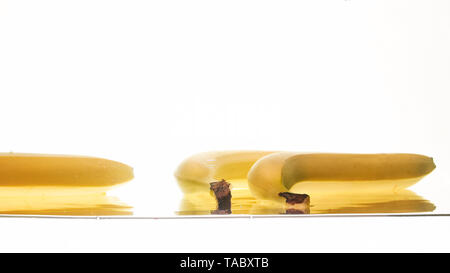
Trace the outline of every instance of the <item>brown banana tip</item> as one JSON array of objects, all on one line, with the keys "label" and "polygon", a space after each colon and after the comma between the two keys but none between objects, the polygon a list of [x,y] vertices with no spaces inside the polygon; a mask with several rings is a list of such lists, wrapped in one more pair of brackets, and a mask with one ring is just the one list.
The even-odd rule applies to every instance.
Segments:
[{"label": "brown banana tip", "polygon": [[310,200],[310,199],[309,195],[305,194],[301,194],[286,192],[281,192],[278,194],[280,197],[284,197],[286,199],[286,203],[291,205],[300,204],[309,204]]},{"label": "brown banana tip", "polygon": [[232,197],[230,188],[231,184],[222,179],[221,181],[213,182],[210,183],[210,190],[212,190],[213,191],[216,198],[217,204],[217,211],[221,211],[226,212],[222,214],[227,214],[231,213],[231,199]]},{"label": "brown banana tip", "polygon": [[286,199],[286,206],[285,213],[288,214],[309,214],[310,212],[310,199],[309,195],[305,194],[301,194],[286,192],[281,192],[277,195]]}]

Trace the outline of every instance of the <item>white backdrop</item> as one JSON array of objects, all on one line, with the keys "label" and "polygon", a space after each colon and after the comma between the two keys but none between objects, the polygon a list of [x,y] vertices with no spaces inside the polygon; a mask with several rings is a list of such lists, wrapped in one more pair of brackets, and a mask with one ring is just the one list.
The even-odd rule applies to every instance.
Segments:
[{"label": "white backdrop", "polygon": [[[446,1],[113,1],[2,1],[0,5],[0,151],[75,154],[98,156],[120,161],[135,167],[136,180],[112,192],[131,205],[142,206],[164,202],[160,191],[179,191],[172,174],[180,161],[191,154],[203,151],[227,149],[250,149],[340,152],[401,152],[420,153],[434,157],[438,169],[416,187],[426,197],[433,196],[438,202],[448,197],[450,150],[450,130],[448,125],[450,90],[450,4]],[[0,219],[12,232],[23,224],[20,220]],[[32,219],[42,231],[49,225],[66,225],[59,222]],[[81,220],[67,225],[75,230],[91,224]],[[229,227],[237,230],[244,224],[237,220],[230,220]],[[325,220],[310,219],[319,227]],[[186,220],[188,228],[199,225]],[[112,229],[119,222],[107,222]],[[382,218],[372,220],[383,226]],[[201,237],[201,231],[188,230]],[[347,220],[333,219],[344,225]],[[167,221],[168,228],[177,223]],[[213,228],[223,225],[207,223]],[[69,244],[61,249],[72,249]],[[361,220],[360,226],[369,220]]]}]

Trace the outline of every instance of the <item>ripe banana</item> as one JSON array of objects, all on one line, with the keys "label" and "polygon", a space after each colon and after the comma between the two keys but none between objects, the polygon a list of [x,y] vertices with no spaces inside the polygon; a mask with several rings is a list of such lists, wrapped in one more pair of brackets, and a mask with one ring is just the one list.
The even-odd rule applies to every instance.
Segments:
[{"label": "ripe banana", "polygon": [[[282,201],[278,194],[287,191],[295,193],[318,194],[343,192],[347,193],[358,192],[395,192],[411,186],[433,170],[435,166],[432,158],[415,154],[339,154],[311,153],[307,154],[288,152],[247,151],[211,152],[194,155],[183,162],[178,168],[175,174],[184,193],[189,194],[208,191],[210,182],[224,179],[231,183],[233,199],[237,196],[243,197],[254,197],[260,200]],[[241,195],[237,194],[235,186],[239,188]]]},{"label": "ripe banana", "polygon": [[248,174],[248,183],[250,190],[255,197],[261,199],[280,199],[277,193],[286,191],[311,194],[365,192],[395,192],[413,185],[434,169],[435,165],[432,158],[415,154],[328,154],[324,153],[306,154],[282,152],[271,154],[258,160],[252,167]]},{"label": "ripe banana", "polygon": [[74,156],[30,154],[2,153],[0,156],[0,187],[14,187],[18,188],[23,187],[88,187],[109,187],[133,179],[133,169],[125,164],[105,159],[83,156]]},{"label": "ripe banana", "polygon": [[207,152],[194,155],[188,158],[181,163],[175,173],[175,175],[182,190],[185,194],[200,192],[208,192],[210,187],[210,182],[219,181],[223,179],[232,184],[231,188],[232,192],[233,198],[244,195],[248,195],[247,174],[250,169],[258,159],[273,152],[263,151],[223,151],[221,152]]}]

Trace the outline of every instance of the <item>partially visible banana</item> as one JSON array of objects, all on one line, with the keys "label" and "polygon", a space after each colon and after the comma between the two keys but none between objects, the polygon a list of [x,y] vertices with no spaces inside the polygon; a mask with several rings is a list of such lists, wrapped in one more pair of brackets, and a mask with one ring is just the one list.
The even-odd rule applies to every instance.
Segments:
[{"label": "partially visible banana", "polygon": [[0,153],[0,187],[27,187],[31,188],[36,187],[105,187],[110,187],[133,179],[133,169],[129,166],[119,162],[106,159],[84,156],[58,155],[14,153]]},{"label": "partially visible banana", "polygon": [[404,189],[414,184],[434,169],[435,165],[432,158],[415,154],[332,154],[326,153],[304,154],[284,152],[271,154],[258,160],[252,167],[248,174],[248,184],[251,192],[257,199],[269,199],[280,200],[279,192],[289,191],[294,193],[321,194],[325,193],[378,192],[382,191],[393,192]]},{"label": "partially visible banana", "polygon": [[[184,161],[178,168],[175,174],[184,193],[188,194],[208,191],[210,182],[224,179],[231,183],[234,190],[233,197],[240,196],[254,197],[261,200],[283,201],[278,194],[286,191],[297,193],[316,194],[344,192],[348,194],[354,192],[396,192],[411,186],[433,170],[435,166],[432,158],[426,156],[414,154],[359,154],[303,153],[256,151],[230,151],[228,152],[212,152],[195,155]],[[236,195],[236,185],[241,191],[241,195]]]},{"label": "partially visible banana", "polygon": [[183,192],[187,194],[199,192],[208,192],[210,187],[209,183],[224,179],[232,184],[232,188],[233,198],[243,195],[248,195],[247,175],[250,169],[257,160],[274,152],[262,151],[225,151],[221,152],[207,152],[194,155],[188,158],[181,163],[175,173],[175,175]]},{"label": "partially visible banana", "polygon": [[117,185],[133,179],[133,168],[125,164],[107,159],[84,156],[14,153],[0,153],[0,214],[62,215],[132,215],[131,207],[110,196],[106,195],[106,191]]}]

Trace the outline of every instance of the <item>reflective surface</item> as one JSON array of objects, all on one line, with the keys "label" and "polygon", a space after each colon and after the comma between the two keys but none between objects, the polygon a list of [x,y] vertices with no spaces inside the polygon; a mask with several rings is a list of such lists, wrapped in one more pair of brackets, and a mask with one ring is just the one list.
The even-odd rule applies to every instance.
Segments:
[{"label": "reflective surface", "polygon": [[2,187],[0,190],[0,214],[29,215],[57,215],[74,216],[119,215],[132,215],[132,207],[122,202],[117,197],[107,196],[105,188],[87,188],[83,189],[66,187]]},{"label": "reflective surface", "polygon": [[[311,196],[311,203],[309,209],[292,209],[288,208],[282,203],[255,200],[254,198],[233,198],[231,212],[233,214],[248,214],[257,215],[261,214],[265,215],[270,214],[336,214],[359,213],[403,213],[430,212],[434,211],[436,207],[433,203],[410,191],[405,190],[400,192],[391,194],[386,194],[344,195],[315,195]],[[206,195],[199,194],[184,197],[177,215],[194,215],[217,214],[213,213],[216,208],[215,200]]]},{"label": "reflective surface", "polygon": [[[245,185],[246,180],[236,180],[232,181],[232,204],[230,212],[223,212],[223,214],[241,214],[262,215],[285,214],[338,214],[361,213],[413,213],[432,212],[437,208],[432,202],[426,199],[410,190],[373,192],[363,191],[352,191],[335,193],[329,192],[318,192],[310,193],[310,206],[307,208],[295,208],[287,207],[283,202],[267,201],[263,201],[253,198]],[[208,188],[198,185],[193,192],[193,185],[189,184],[184,181],[179,181],[179,185],[183,188],[185,192],[192,192],[184,194],[177,215],[196,215],[221,214],[216,211],[217,205],[214,196],[209,192]]]},{"label": "reflective surface", "polygon": [[[326,193],[322,194],[316,193],[310,194],[310,204],[309,208],[301,207],[287,207],[283,202],[265,201],[257,200],[251,196],[245,184],[245,180],[233,180],[231,211],[218,211],[216,200],[207,187],[196,187],[194,191],[180,195],[174,190],[166,191],[149,191],[144,188],[144,183],[130,183],[125,187],[126,191],[107,188],[17,187],[0,187],[0,214],[6,216],[10,215],[27,216],[34,215],[47,216],[102,216],[136,218],[178,218],[194,216],[241,217],[248,215],[259,216],[270,216],[319,215],[352,215],[407,214],[440,215],[450,212],[447,201],[445,194],[439,195],[434,194],[420,195],[410,190],[404,190],[397,192],[360,193],[354,192],[334,194]],[[428,191],[434,193],[444,193],[445,189],[440,190]],[[430,183],[425,189],[433,188]],[[178,186],[185,185],[181,182]],[[191,185],[188,190],[193,190]]]}]

